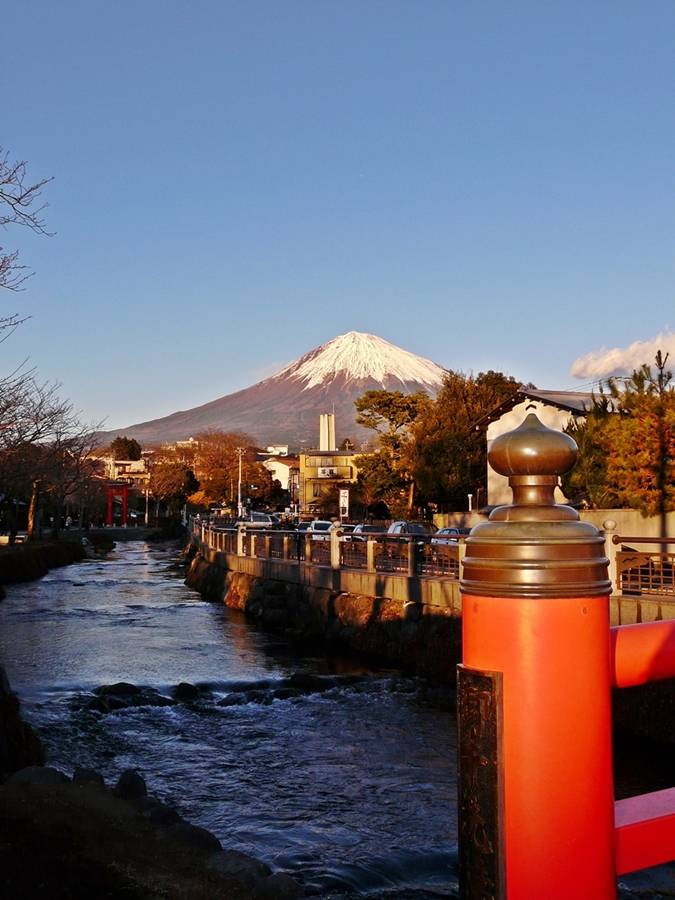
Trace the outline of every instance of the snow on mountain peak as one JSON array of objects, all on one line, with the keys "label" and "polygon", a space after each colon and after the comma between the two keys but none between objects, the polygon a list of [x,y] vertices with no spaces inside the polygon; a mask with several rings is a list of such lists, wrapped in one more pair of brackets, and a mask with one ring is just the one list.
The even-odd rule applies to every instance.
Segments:
[{"label": "snow on mountain peak", "polygon": [[348,380],[372,379],[384,385],[395,378],[404,383],[418,383],[436,390],[440,387],[445,370],[433,362],[390,344],[377,336],[353,331],[338,337],[308,353],[273,376],[269,381],[285,378],[303,379],[306,383],[303,390],[328,382],[341,375]]}]

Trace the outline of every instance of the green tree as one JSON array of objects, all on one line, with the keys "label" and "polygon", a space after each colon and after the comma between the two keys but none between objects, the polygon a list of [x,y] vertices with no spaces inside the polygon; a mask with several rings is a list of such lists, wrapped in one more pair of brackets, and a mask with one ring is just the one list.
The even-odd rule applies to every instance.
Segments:
[{"label": "green tree", "polygon": [[434,402],[429,404],[411,428],[411,439],[406,448],[408,464],[420,493],[425,500],[456,510],[466,509],[468,493],[476,495],[478,487],[485,483],[487,468],[487,453],[484,433],[473,430],[472,425],[519,389],[522,384],[501,372],[490,370],[476,376],[450,371],[444,377],[443,385]]},{"label": "green tree", "polygon": [[386,508],[383,512],[382,518],[392,517],[396,518],[405,517],[407,510],[407,501],[409,493],[409,481],[406,476],[395,469],[390,458],[384,453],[380,451],[354,457],[354,463],[359,472],[352,502],[354,508],[360,507],[365,515],[378,515],[378,510],[383,504]]},{"label": "green tree", "polygon": [[355,464],[359,470],[358,483],[361,496],[366,506],[371,507],[379,501],[385,503],[391,515],[401,518],[412,510],[414,498],[414,483],[406,463],[405,447],[409,439],[409,432],[414,423],[429,407],[432,401],[424,391],[420,390],[407,395],[399,391],[369,390],[356,400],[357,423],[378,433],[379,450],[375,455],[355,457]]},{"label": "green tree", "polygon": [[609,482],[607,468],[608,438],[608,419],[615,415],[612,401],[601,384],[598,394],[593,396],[592,402],[585,417],[575,417],[564,430],[575,440],[579,451],[578,460],[573,469],[562,476],[562,489],[565,495],[570,501],[596,509],[618,508],[624,505],[615,487]]},{"label": "green tree", "polygon": [[356,422],[364,427],[375,431],[378,435],[380,445],[392,459],[398,460],[409,428],[429,405],[431,401],[427,393],[421,390],[406,395],[399,391],[382,390],[367,390],[355,403],[357,414]]},{"label": "green tree", "polygon": [[602,508],[607,504],[637,509],[645,516],[660,516],[661,530],[665,536],[666,513],[675,509],[675,386],[672,373],[666,369],[667,357],[659,351],[656,356],[654,369],[645,363],[623,384],[612,377],[603,385],[585,421],[567,429],[577,442],[580,452],[577,466],[563,483],[563,488],[569,487],[573,500],[579,497]]},{"label": "green tree", "polygon": [[141,445],[134,439],[118,436],[113,440],[109,446],[110,452],[114,460],[129,460],[136,461],[141,459],[142,451]]}]

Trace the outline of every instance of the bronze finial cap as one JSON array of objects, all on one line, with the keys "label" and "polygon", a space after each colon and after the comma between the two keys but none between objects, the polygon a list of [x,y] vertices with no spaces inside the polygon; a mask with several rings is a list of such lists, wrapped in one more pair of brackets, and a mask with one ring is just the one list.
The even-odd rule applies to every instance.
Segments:
[{"label": "bronze finial cap", "polygon": [[494,438],[488,456],[490,464],[495,471],[507,476],[562,475],[574,467],[578,456],[578,449],[573,439],[562,432],[545,427],[534,413],[530,413],[518,428]]},{"label": "bronze finial cap", "polygon": [[513,493],[513,504],[493,509],[488,521],[475,527],[467,539],[461,586],[462,593],[487,596],[514,596],[544,598],[597,596],[610,593],[611,585],[607,578],[608,561],[604,554],[604,540],[593,525],[581,522],[576,511],[569,506],[556,504],[555,491],[561,475],[573,468],[578,454],[577,445],[567,434],[545,427],[535,414],[529,414],[518,428],[495,438],[488,453],[489,462],[494,470],[508,477]]}]

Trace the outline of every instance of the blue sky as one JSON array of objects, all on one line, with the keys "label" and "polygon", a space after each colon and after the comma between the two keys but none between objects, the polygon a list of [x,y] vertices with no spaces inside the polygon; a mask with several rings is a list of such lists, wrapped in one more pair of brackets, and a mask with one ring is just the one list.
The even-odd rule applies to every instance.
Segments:
[{"label": "blue sky", "polygon": [[570,372],[578,357],[652,340],[675,326],[675,5],[673,1],[549,2],[258,0],[231,2],[5,0],[0,65],[0,144],[28,165],[31,178],[55,176],[43,193],[51,240],[15,228],[0,236],[36,272],[21,295],[2,293],[2,315],[16,311],[33,317],[0,347],[2,373],[28,356],[44,379],[58,380],[84,417],[119,427],[192,407],[249,385],[319,345],[350,330],[370,332],[449,368],[478,371],[493,367],[548,390],[579,387]]}]

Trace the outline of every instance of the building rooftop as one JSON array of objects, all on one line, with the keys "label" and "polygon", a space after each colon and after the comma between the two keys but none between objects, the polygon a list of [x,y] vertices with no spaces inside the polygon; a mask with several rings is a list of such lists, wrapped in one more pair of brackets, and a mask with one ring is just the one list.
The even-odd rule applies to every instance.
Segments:
[{"label": "building rooftop", "polygon": [[588,392],[566,391],[551,391],[521,388],[495,408],[475,422],[471,430],[487,431],[488,426],[519,404],[529,399],[565,410],[575,415],[585,415],[592,404],[593,394]]}]

